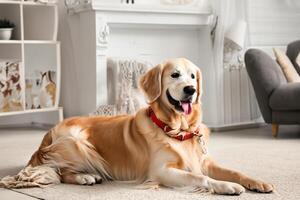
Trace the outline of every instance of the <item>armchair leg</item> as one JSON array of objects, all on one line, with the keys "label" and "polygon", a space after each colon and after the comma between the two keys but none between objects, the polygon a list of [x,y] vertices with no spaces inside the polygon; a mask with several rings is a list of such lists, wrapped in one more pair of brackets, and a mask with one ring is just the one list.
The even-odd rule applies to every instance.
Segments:
[{"label": "armchair leg", "polygon": [[272,124],[272,136],[275,138],[278,136],[279,124]]}]

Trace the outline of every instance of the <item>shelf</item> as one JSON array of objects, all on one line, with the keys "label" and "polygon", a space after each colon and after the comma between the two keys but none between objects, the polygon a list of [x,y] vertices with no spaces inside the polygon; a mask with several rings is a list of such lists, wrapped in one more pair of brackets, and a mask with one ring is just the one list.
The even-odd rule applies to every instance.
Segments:
[{"label": "shelf", "polygon": [[48,40],[24,40],[24,42],[23,40],[24,44],[55,44],[60,42]]},{"label": "shelf", "polygon": [[53,41],[51,40],[56,40],[58,23],[57,18],[57,8],[58,7],[54,6],[50,8],[46,5],[43,5],[37,6],[29,4],[30,5],[25,5],[23,6],[23,10],[24,36],[24,40],[47,40]]},{"label": "shelf", "polygon": [[60,42],[49,40],[0,40],[0,44],[23,44],[21,43],[28,44],[55,44]]},{"label": "shelf", "polygon": [[57,4],[53,3],[41,3],[32,1],[28,1],[14,0],[1,0],[0,2],[0,6],[2,4],[12,4],[27,5],[42,6],[54,6]]},{"label": "shelf", "polygon": [[141,12],[145,14],[146,13],[166,13],[187,14],[212,14],[210,13],[212,12],[207,9],[202,9],[197,7],[193,7],[174,5],[136,5],[138,4],[132,5],[121,4],[113,5],[106,5],[98,2],[94,2],[96,3],[92,5],[92,9],[95,10],[109,11],[128,12]]},{"label": "shelf", "polygon": [[10,60],[11,59],[16,59],[22,61],[22,45],[19,43],[0,43],[0,59],[6,60],[6,59]]},{"label": "shelf", "polygon": [[26,109],[36,109],[47,108],[52,107],[58,104],[56,96],[58,95],[57,81],[58,71],[58,48],[58,44],[24,44],[25,59],[25,81],[26,85],[25,96],[25,101]]},{"label": "shelf", "polygon": [[20,1],[6,0],[2,0],[1,2],[0,0],[0,5],[3,4],[22,4],[22,2]]},{"label": "shelf", "polygon": [[27,5],[40,6],[56,6],[56,3],[42,3],[30,1],[25,2],[27,1],[22,2],[23,5]]},{"label": "shelf", "polygon": [[0,44],[20,44],[23,42],[20,40],[0,40]]},{"label": "shelf", "polygon": [[[0,0],[0,18],[5,18],[12,22],[16,25],[11,40],[0,40],[0,60],[2,61],[1,68],[11,69],[9,76],[4,73],[8,70],[0,70],[0,81],[4,82],[13,80],[15,74],[21,74],[19,79],[21,86],[10,84],[7,88],[12,89],[12,93],[3,98],[0,93],[0,106],[3,112],[0,112],[0,117],[5,116],[12,116],[22,114],[38,113],[55,111],[59,111],[60,120],[62,117],[62,108],[58,107],[60,88],[60,42],[57,42],[58,18],[58,9],[56,3],[41,3],[32,1],[18,0]],[[15,69],[17,65],[15,63],[9,64],[10,61],[19,62],[19,72]],[[21,104],[15,100],[21,96]],[[16,106],[22,105],[21,110]],[[20,89],[21,94],[17,93]]]},{"label": "shelf", "polygon": [[52,112],[61,110],[63,108],[59,107],[54,107],[52,108],[35,109],[29,110],[20,111],[4,112],[1,113],[0,111],[0,117],[3,116],[10,116],[22,114],[40,113],[45,112],[49,112],[53,111]]},{"label": "shelf", "polygon": [[143,14],[148,13],[165,13],[188,14],[210,14],[212,13],[211,9],[209,5],[205,4],[201,6],[191,5],[175,5],[161,4],[155,1],[148,1],[147,3],[125,4],[120,2],[118,3],[114,1],[109,0],[105,1],[82,1],[70,0],[66,5],[68,9],[71,13],[76,13],[94,10],[96,11],[100,10],[105,11],[131,12],[142,12]]},{"label": "shelf", "polygon": [[137,5],[111,4],[111,5],[102,3],[98,1],[93,2],[85,3],[76,3],[69,5],[67,5],[69,12],[74,14],[78,13],[87,12],[95,12],[100,19],[104,15],[106,21],[109,26],[122,27],[139,27],[143,28],[143,26],[151,27],[164,28],[170,28],[174,27],[181,28],[201,28],[204,26],[208,26],[212,25],[214,20],[214,16],[209,8],[192,7],[163,5]]},{"label": "shelf", "polygon": [[21,17],[20,12],[21,14],[21,9],[20,5],[16,4],[5,4],[1,3],[0,6],[0,19],[7,19],[16,25],[15,26],[15,27],[12,34],[12,38],[10,39],[17,40],[21,40],[22,36],[21,32]]},{"label": "shelf", "polygon": [[[49,4],[38,3],[34,2],[12,1],[0,1],[0,19],[7,19],[15,24],[12,36],[12,40],[33,40],[52,41],[56,41],[57,37],[58,21],[58,12],[57,5],[53,3]],[[18,42],[10,42],[0,41],[0,43],[20,43]]]},{"label": "shelf", "polygon": [[210,13],[202,12],[196,13],[190,12],[192,13],[186,12],[178,13],[166,11],[157,12],[153,11],[149,11],[145,13],[141,11],[130,10],[124,11],[107,10],[99,8],[96,12],[97,17],[105,16],[107,21],[108,25],[124,27],[128,26],[131,27],[141,27],[145,26],[147,27],[170,28],[174,27],[181,28],[197,28],[205,26],[209,26],[213,24],[214,15]]}]

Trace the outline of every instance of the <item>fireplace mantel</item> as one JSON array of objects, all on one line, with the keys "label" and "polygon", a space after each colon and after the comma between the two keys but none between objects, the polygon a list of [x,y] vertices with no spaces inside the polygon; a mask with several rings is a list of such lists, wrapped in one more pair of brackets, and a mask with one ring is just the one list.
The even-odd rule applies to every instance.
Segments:
[{"label": "fireplace mantel", "polygon": [[67,6],[70,14],[78,14],[78,13],[94,11],[103,17],[105,17],[107,23],[121,25],[154,25],[180,26],[197,27],[211,25],[213,20],[213,16],[209,8],[183,8],[179,6],[165,5],[143,5],[135,4],[131,5],[123,4],[117,4],[99,3],[99,1],[91,1],[87,0],[85,1],[69,0]]},{"label": "fireplace mantel", "polygon": [[[71,33],[76,61],[76,65],[74,69],[78,75],[78,87],[78,114],[86,114],[95,111],[98,106],[110,104],[107,97],[107,64],[107,57],[114,57],[135,58],[149,61],[154,65],[172,57],[185,57],[191,60],[199,66],[207,79],[215,74],[211,73],[212,63],[211,31],[214,15],[207,9],[193,8],[185,9],[175,6],[167,6],[112,4],[99,4],[104,1],[96,0],[92,1],[86,0],[65,0],[69,11]],[[209,110],[214,107],[209,92],[205,97],[206,109]],[[214,83],[208,83],[204,85],[206,91],[210,91]],[[211,121],[209,114],[207,114],[207,121]]]}]

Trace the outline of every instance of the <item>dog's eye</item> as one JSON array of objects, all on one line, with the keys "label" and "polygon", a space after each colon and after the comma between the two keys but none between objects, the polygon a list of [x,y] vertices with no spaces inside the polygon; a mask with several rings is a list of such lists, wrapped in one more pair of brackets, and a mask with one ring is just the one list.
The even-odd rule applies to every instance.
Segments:
[{"label": "dog's eye", "polygon": [[194,79],[195,77],[195,75],[193,74],[191,74],[191,78]]},{"label": "dog's eye", "polygon": [[180,76],[181,75],[177,72],[174,73],[170,75],[172,76],[170,77],[175,78],[179,78]]}]

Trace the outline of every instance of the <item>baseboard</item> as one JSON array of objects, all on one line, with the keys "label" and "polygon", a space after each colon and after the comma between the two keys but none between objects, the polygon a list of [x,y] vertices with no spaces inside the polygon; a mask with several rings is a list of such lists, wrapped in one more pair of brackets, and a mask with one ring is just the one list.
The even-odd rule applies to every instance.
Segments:
[{"label": "baseboard", "polygon": [[0,125],[0,129],[18,129],[31,128],[35,128],[43,130],[48,130],[54,126],[55,125],[50,124],[36,123],[26,123],[22,124],[12,124],[4,125]]},{"label": "baseboard", "polygon": [[264,126],[268,125],[267,124],[263,122],[243,122],[245,123],[228,124],[220,126],[213,126],[209,127],[212,132],[227,131],[237,130],[241,129],[256,128]]},{"label": "baseboard", "polygon": [[31,124],[32,126],[32,127],[41,129],[46,130],[48,130],[54,127],[56,125],[52,124],[39,123],[35,123],[35,122]]}]

